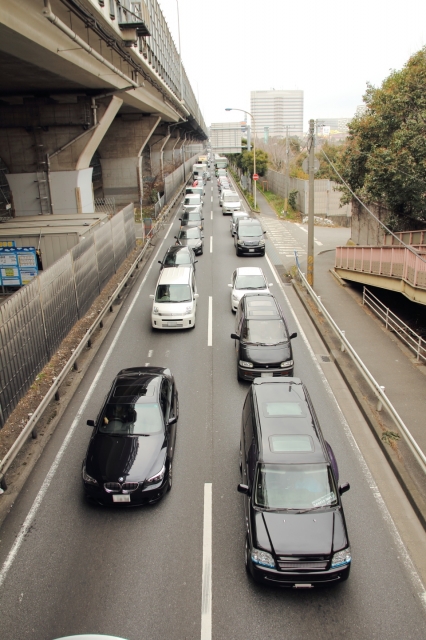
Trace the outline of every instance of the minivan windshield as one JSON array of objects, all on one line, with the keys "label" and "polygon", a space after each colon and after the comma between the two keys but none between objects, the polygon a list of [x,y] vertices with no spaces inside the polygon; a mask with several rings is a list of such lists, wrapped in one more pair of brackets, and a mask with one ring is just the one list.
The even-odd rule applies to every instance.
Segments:
[{"label": "minivan windshield", "polygon": [[184,205],[195,205],[200,204],[200,197],[197,193],[197,195],[193,194],[195,195],[190,195],[185,197]]},{"label": "minivan windshield", "polygon": [[192,301],[191,294],[191,290],[189,285],[185,284],[161,284],[157,286],[155,301],[162,303],[175,303],[188,302]]},{"label": "minivan windshield", "polygon": [[264,277],[261,275],[240,275],[236,278],[234,287],[239,290],[256,289],[265,289],[266,285]]},{"label": "minivan windshield", "polygon": [[274,510],[278,509],[301,510],[307,510],[330,507],[337,504],[337,493],[329,466],[324,463],[319,464],[258,464],[255,484],[254,501],[256,506],[266,509]]},{"label": "minivan windshield", "polygon": [[182,265],[191,264],[191,257],[189,253],[185,251],[179,251],[177,252],[172,252],[168,253],[164,261],[164,265],[169,266]]},{"label": "minivan windshield", "polygon": [[245,225],[241,224],[240,226],[239,224],[239,236],[242,237],[258,237],[262,235],[263,235],[262,229],[260,225],[256,224],[249,224]]},{"label": "minivan windshield", "polygon": [[287,331],[284,323],[281,319],[278,318],[274,319],[262,320],[258,319],[254,320],[253,319],[247,320],[243,326],[241,337],[242,341],[248,343],[266,345],[274,345],[288,341]]},{"label": "minivan windshield", "polygon": [[201,219],[201,214],[198,212],[187,212],[182,215],[182,222],[186,221],[187,220],[195,220],[200,221]]}]

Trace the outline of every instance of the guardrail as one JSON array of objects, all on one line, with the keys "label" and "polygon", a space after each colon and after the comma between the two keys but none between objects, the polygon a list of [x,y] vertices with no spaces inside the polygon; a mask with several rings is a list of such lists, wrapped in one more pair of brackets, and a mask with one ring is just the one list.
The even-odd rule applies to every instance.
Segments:
[{"label": "guardrail", "polygon": [[408,446],[418,462],[422,471],[426,474],[426,456],[416,441],[386,394],[383,387],[377,382],[345,336],[344,330],[340,330],[336,323],[323,304],[320,298],[315,292],[309,284],[304,274],[300,269],[297,252],[295,251],[296,264],[300,280],[321,312],[340,341],[342,351],[346,351],[365,380],[378,399],[377,409],[380,410],[384,406],[406,442]]},{"label": "guardrail", "polygon": [[386,329],[397,334],[400,339],[416,354],[416,360],[419,361],[421,359],[426,361],[426,341],[414,331],[386,306],[364,286],[363,289],[363,305],[367,306],[382,320],[385,325]]},{"label": "guardrail", "polygon": [[165,221],[176,202],[181,196],[186,183],[184,183],[161,214],[147,236],[146,243],[126,274],[94,321],[53,383],[44,397],[11,447],[0,462],[0,485],[4,492],[7,486],[5,475],[31,433],[35,439],[37,425],[44,412],[53,398],[59,399],[59,390],[72,368],[77,368],[78,359],[85,348],[91,346],[91,338],[96,331],[103,326],[103,320],[107,313],[113,311],[112,305],[127,285],[128,280],[133,276],[133,272],[137,269],[149,246],[153,237],[163,228]]}]

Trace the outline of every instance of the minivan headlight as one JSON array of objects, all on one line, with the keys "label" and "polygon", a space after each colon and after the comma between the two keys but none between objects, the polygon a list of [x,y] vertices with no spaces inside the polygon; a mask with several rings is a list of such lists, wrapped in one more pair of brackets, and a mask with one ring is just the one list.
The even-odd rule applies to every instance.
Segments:
[{"label": "minivan headlight", "polygon": [[333,555],[331,566],[334,568],[347,565],[351,563],[351,551],[349,546],[345,549],[337,552]]},{"label": "minivan headlight", "polygon": [[254,564],[271,568],[275,568],[275,562],[272,556],[269,552],[264,551],[253,548],[251,554],[251,559]]},{"label": "minivan headlight", "polygon": [[293,366],[294,362],[293,360],[287,360],[289,361],[282,362],[280,366],[282,367],[280,368],[284,368],[288,367]]},{"label": "minivan headlight", "polygon": [[158,313],[159,311],[159,309],[157,305],[154,305],[153,307],[153,311],[154,313]]},{"label": "minivan headlight", "polygon": [[262,237],[259,241],[259,246],[263,246],[265,245],[265,241]]},{"label": "minivan headlight", "polygon": [[191,313],[193,308],[192,304],[186,306],[185,313]]},{"label": "minivan headlight", "polygon": [[253,368],[253,363],[246,361],[244,361],[240,360],[239,362],[240,366],[248,368]]}]

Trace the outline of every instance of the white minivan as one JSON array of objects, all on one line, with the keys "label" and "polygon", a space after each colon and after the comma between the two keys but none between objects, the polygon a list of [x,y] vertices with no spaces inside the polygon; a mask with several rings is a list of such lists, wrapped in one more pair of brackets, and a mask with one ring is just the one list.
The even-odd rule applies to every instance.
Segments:
[{"label": "white minivan", "polygon": [[236,192],[230,190],[224,189],[221,193],[219,202],[222,207],[222,211],[223,215],[230,214],[234,213],[236,211],[241,210],[241,202],[239,196]]},{"label": "white minivan", "polygon": [[149,297],[153,299],[152,316],[152,327],[155,329],[166,329],[193,328],[195,325],[196,309],[198,296],[193,267],[179,266],[161,270],[157,284],[155,294]]}]

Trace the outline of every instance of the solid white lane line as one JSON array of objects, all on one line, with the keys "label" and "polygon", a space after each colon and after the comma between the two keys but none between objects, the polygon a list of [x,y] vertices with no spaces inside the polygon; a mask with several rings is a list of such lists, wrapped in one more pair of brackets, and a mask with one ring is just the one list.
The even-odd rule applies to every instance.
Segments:
[{"label": "solid white lane line", "polygon": [[146,362],[145,365],[147,367],[151,364],[148,362]]},{"label": "solid white lane line", "polygon": [[209,299],[208,314],[208,337],[207,342],[208,346],[212,346],[212,298],[210,295]]},{"label": "solid white lane line", "polygon": [[148,358],[151,358],[153,353],[153,350],[149,350],[148,354]]},{"label": "solid white lane line", "polygon": [[213,211],[211,211],[211,219],[213,219]]},{"label": "solid white lane line", "polygon": [[212,253],[213,249],[213,238],[214,237],[210,236],[210,253]]},{"label": "solid white lane line", "polygon": [[211,202],[213,202],[213,194],[211,197]]},{"label": "solid white lane line", "polygon": [[96,375],[74,419],[35,499],[15,539],[15,541],[0,571],[0,587],[2,586],[11,567],[28,532],[31,527],[39,509],[71,440],[73,434],[80,422],[81,418],[85,411],[90,400],[114,350],[119,338],[124,330],[127,321],[136,303],[153,265],[158,263],[156,260],[169,233],[174,223],[171,223],[167,232],[137,291],[136,295],[131,303],[103,361],[100,366]]},{"label": "solid white lane line", "polygon": [[337,410],[341,424],[351,447],[355,455],[381,514],[388,527],[398,552],[398,556],[408,573],[412,584],[417,594],[424,609],[426,609],[426,590],[403,541],[392,517],[361,451],[328,380],[327,379],[292,306],[289,299],[286,294],[281,282],[268,256],[266,255],[267,261],[278,284],[295,321],[298,330],[298,334],[302,339],[311,357],[313,364],[316,368],[327,393]]},{"label": "solid white lane line", "polygon": [[212,634],[212,483],[204,483],[204,505],[203,528],[203,555],[202,578],[202,595],[201,618],[201,640],[211,640]]}]

